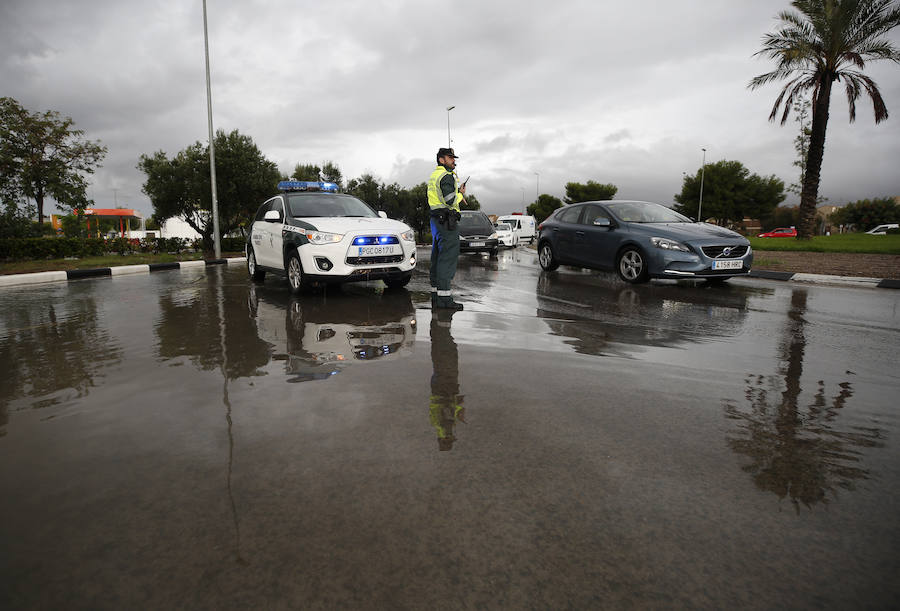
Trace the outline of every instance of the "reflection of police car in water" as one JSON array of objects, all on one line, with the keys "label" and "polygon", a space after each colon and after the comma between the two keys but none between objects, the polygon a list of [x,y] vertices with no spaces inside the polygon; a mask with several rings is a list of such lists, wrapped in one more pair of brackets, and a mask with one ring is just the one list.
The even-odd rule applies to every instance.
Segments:
[{"label": "reflection of police car in water", "polygon": [[366,361],[402,358],[411,354],[415,340],[416,326],[415,310],[410,295],[406,290],[386,292],[380,296],[368,296],[364,299],[348,294],[329,295],[327,299],[322,295],[294,296],[251,286],[248,298],[251,315],[255,317],[260,338],[274,346],[273,359],[285,361],[286,372],[291,376],[289,383],[326,379],[338,373],[346,366]]},{"label": "reflection of police car in water", "polygon": [[415,232],[404,223],[386,218],[384,211],[377,213],[361,200],[346,194],[338,194],[336,183],[285,181],[278,184],[281,193],[263,203],[253,220],[246,248],[248,274],[255,282],[262,282],[267,272],[285,275],[293,292],[297,293],[305,286],[327,283],[340,283],[381,279],[391,288],[403,287],[409,282],[416,263]]}]

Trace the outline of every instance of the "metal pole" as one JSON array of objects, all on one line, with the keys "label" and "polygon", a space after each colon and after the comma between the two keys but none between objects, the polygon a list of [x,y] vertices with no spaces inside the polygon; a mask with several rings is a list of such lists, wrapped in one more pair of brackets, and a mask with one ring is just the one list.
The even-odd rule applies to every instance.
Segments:
[{"label": "metal pole", "polygon": [[447,120],[448,142],[448,148],[452,148],[451,140],[450,123],[450,111],[456,107],[454,106],[449,106],[446,108],[447,112]]},{"label": "metal pole", "polygon": [[539,180],[540,176],[538,172],[534,172],[537,178],[536,179],[536,198],[535,202],[537,203],[537,201],[539,198]]},{"label": "metal pole", "polygon": [[702,223],[702,218],[701,213],[702,207],[703,189],[705,174],[705,157],[706,149],[702,148],[703,153],[701,171],[701,180],[699,200],[698,209],[698,216],[697,221]]},{"label": "metal pole", "polygon": [[209,150],[212,206],[214,244],[214,254],[217,259],[221,257],[221,253],[216,183],[214,140],[211,97],[210,74],[208,44],[206,0],[203,0],[203,14],[206,78],[209,136]]},{"label": "metal pole", "polygon": [[523,214],[527,212],[524,199],[525,197],[525,187],[521,187],[522,193],[522,208]]}]

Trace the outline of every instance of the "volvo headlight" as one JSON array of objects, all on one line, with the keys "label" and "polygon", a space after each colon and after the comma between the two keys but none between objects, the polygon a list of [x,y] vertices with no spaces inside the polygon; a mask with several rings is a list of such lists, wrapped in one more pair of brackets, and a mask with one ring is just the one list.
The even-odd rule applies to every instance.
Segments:
[{"label": "volvo headlight", "polygon": [[650,240],[651,244],[656,247],[665,250],[673,250],[685,252],[690,252],[690,249],[684,244],[667,238],[653,237]]},{"label": "volvo headlight", "polygon": [[340,242],[343,238],[343,234],[339,234],[319,231],[307,231],[306,236],[310,243],[318,245],[334,243]]},{"label": "volvo headlight", "polygon": [[409,230],[404,232],[400,234],[401,239],[404,241],[410,242],[414,242],[415,240],[415,234],[413,230]]},{"label": "volvo headlight", "polygon": [[495,232],[490,235],[490,239],[498,239],[498,233]]}]

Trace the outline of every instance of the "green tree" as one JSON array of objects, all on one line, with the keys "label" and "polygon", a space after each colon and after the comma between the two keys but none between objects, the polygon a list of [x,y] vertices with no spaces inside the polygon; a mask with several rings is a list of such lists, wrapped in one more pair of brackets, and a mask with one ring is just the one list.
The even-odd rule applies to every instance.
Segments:
[{"label": "green tree", "polygon": [[557,209],[563,206],[563,201],[554,196],[547,194],[541,194],[535,202],[529,205],[526,210],[528,215],[534,216],[536,221],[540,223],[548,217]]},{"label": "green tree", "polygon": [[321,181],[334,182],[341,188],[343,185],[342,173],[339,167],[331,161],[326,161],[321,166],[312,164],[297,164],[290,178],[294,180],[303,181]]},{"label": "green tree", "polygon": [[60,219],[64,235],[70,238],[81,238],[88,237],[88,231],[84,217],[83,210],[76,210],[73,214],[64,216]]},{"label": "green tree", "polygon": [[336,183],[340,189],[343,187],[343,178],[342,173],[339,167],[331,161],[328,161],[323,163],[321,171],[323,179],[326,181]]},{"label": "green tree", "polygon": [[[142,190],[151,200],[157,222],[162,222],[170,218],[181,218],[202,236],[205,252],[213,252],[213,234],[208,146],[198,141],[169,159],[164,152],[159,151],[150,156],[142,154],[137,167],[147,176]],[[265,158],[249,136],[242,135],[237,130],[227,133],[220,129],[215,136],[216,184],[221,236],[246,226],[260,204],[275,192],[280,176],[276,165]]]},{"label": "green tree", "polygon": [[38,221],[43,223],[45,198],[50,197],[62,206],[73,209],[85,206],[88,202],[86,195],[87,175],[93,174],[108,150],[97,141],[85,140],[83,130],[73,129],[74,121],[68,117],[62,117],[55,110],[32,114],[12,98],[4,97],[0,99],[0,194],[8,207],[17,207],[28,198],[34,199],[37,209]]},{"label": "green tree", "polygon": [[589,179],[586,184],[570,182],[565,185],[566,194],[565,203],[568,204],[588,201],[607,200],[613,199],[618,189],[614,184],[602,184]]},{"label": "green tree", "polygon": [[320,179],[321,170],[319,166],[312,164],[298,164],[295,167],[293,172],[290,178],[293,180],[302,181],[319,181]]},{"label": "green tree", "polygon": [[474,193],[468,193],[465,197],[465,201],[461,202],[460,207],[461,210],[481,210],[481,205]]},{"label": "green tree", "polygon": [[763,217],[761,220],[762,229],[767,231],[777,227],[796,227],[799,222],[799,208],[796,206],[777,206],[768,217]]},{"label": "green tree", "polygon": [[804,92],[812,91],[812,120],[806,167],[801,194],[798,239],[809,239],[814,233],[817,200],[832,86],[835,81],[843,80],[849,107],[850,123],[855,120],[856,102],[864,90],[872,102],[876,124],[888,118],[888,112],[877,84],[862,72],[868,61],[885,59],[900,63],[900,51],[884,36],[900,23],[900,10],[893,0],[796,0],[791,3],[795,11],[784,10],[778,16],[782,23],[780,29],[764,36],[762,48],[756,55],[762,55],[776,62],[776,69],[750,80],[749,87],[755,89],[773,82],[789,79],[774,103],[769,120],[774,121],[783,102],[782,126],[786,122],[794,100]]},{"label": "green tree", "polygon": [[[761,218],[769,216],[777,205],[785,199],[784,182],[774,176],[764,178],[750,172],[740,161],[722,161],[706,165],[703,179],[703,196],[702,213],[705,218],[713,217],[721,221],[740,222],[744,217]],[[682,191],[673,197],[678,204],[673,209],[687,216],[696,218],[698,213],[701,181],[701,169],[694,176],[684,176]]]},{"label": "green tree", "polygon": [[17,238],[40,237],[41,233],[42,223],[34,223],[26,214],[22,214],[13,207],[10,207],[5,210],[0,211],[0,239],[5,238]]},{"label": "green tree", "polygon": [[[382,192],[384,187],[371,173],[366,173],[358,178],[348,181],[346,192],[362,200],[375,210],[383,210],[382,197]],[[386,209],[385,212],[390,212]]]},{"label": "green tree", "polygon": [[900,223],[900,206],[893,198],[885,197],[884,198],[866,199],[846,204],[830,215],[830,220],[837,225],[854,225],[858,230],[866,231],[880,224],[889,223]]}]

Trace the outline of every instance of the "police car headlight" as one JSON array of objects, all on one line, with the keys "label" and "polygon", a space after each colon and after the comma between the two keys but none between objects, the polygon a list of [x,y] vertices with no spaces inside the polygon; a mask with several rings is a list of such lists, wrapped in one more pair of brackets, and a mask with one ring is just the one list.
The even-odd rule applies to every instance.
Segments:
[{"label": "police car headlight", "polygon": [[686,245],[671,239],[655,237],[651,237],[650,240],[651,244],[656,247],[665,250],[674,250],[686,252],[690,252],[690,249]]},{"label": "police car headlight", "polygon": [[415,240],[415,235],[413,230],[409,230],[400,234],[401,239],[408,242],[414,242]]},{"label": "police car headlight", "polygon": [[313,244],[321,245],[340,242],[343,238],[343,234],[339,234],[319,231],[308,231],[306,234],[307,239]]}]

